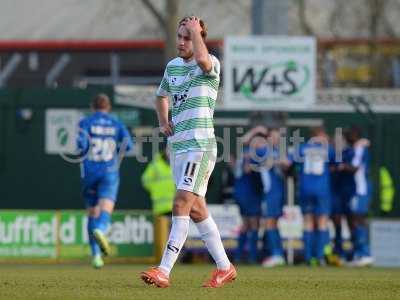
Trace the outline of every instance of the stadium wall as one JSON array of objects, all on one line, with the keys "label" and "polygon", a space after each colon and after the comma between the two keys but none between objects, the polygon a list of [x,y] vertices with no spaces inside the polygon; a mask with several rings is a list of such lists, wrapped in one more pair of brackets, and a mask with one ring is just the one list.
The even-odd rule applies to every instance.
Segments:
[{"label": "stadium wall", "polygon": [[[79,165],[65,162],[59,155],[49,155],[45,153],[45,113],[47,108],[66,108],[89,109],[90,98],[99,92],[104,92],[112,96],[112,90],[107,88],[95,89],[90,88],[85,90],[73,89],[23,89],[1,90],[0,95],[0,138],[0,180],[3,192],[1,208],[62,209],[69,209],[83,208],[83,203],[80,198],[80,172]],[[149,208],[147,199],[137,200],[135,194],[144,195],[139,183],[139,177],[142,167],[134,163],[132,158],[127,158],[122,165],[122,183],[120,197],[119,208],[125,208],[136,207]],[[32,113],[31,119],[24,120],[23,109],[30,109]]]},{"label": "stadium wall", "polygon": [[[83,209],[83,202],[80,197],[80,173],[78,165],[65,162],[59,155],[50,155],[45,153],[45,117],[47,109],[87,109],[92,96],[100,92],[113,93],[111,88],[70,89],[0,89],[0,183],[2,192],[0,209]],[[370,117],[354,113],[335,113],[297,112],[288,114],[288,119],[322,119],[329,132],[333,133],[335,128],[358,124],[372,141],[372,176],[374,187],[373,216],[400,216],[400,195],[396,193],[392,212],[383,214],[380,210],[378,179],[378,168],[384,166],[389,170],[394,181],[395,189],[399,191],[400,165],[400,144],[395,142],[400,135],[400,128],[395,126],[400,120],[400,114],[382,113]],[[121,185],[117,207],[121,209],[150,209],[150,201],[140,182],[140,176],[145,166],[133,157],[127,157],[123,162],[121,169]],[[217,111],[215,115],[217,121],[216,134],[221,137],[226,127],[231,134],[230,143],[234,145],[235,136],[241,133],[236,130],[238,124],[230,120],[248,120],[249,116],[248,112],[237,112]],[[137,127],[131,128],[135,134],[143,129],[151,129],[156,123],[156,116],[153,110],[146,108],[134,108],[115,105],[115,109],[138,115]],[[220,203],[222,164],[218,164],[212,178],[207,198],[210,203]],[[145,154],[151,153],[151,145],[146,145],[143,150]]]}]

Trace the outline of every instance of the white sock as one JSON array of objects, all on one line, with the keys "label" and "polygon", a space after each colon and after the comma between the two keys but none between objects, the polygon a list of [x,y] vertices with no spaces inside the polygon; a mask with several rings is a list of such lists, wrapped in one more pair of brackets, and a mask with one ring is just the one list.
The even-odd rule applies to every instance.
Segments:
[{"label": "white sock", "polygon": [[168,241],[165,249],[163,255],[159,268],[168,276],[172,268],[176,261],[181,249],[185,242],[188,234],[190,217],[188,216],[172,216],[172,225]]},{"label": "white sock", "polygon": [[226,254],[220,235],[219,231],[215,222],[210,215],[208,218],[200,222],[195,224],[209,252],[213,258],[216,264],[218,269],[227,270],[230,268],[230,262]]}]

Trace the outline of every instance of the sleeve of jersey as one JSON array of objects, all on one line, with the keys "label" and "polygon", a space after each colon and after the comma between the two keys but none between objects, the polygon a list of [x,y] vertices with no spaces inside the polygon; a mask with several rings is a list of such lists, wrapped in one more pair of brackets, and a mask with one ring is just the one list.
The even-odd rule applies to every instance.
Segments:
[{"label": "sleeve of jersey", "polygon": [[211,55],[210,54],[211,63],[212,61],[212,66],[211,70],[207,73],[205,73],[205,75],[212,78],[216,78],[219,79],[220,75],[220,63],[218,59],[215,56]]},{"label": "sleeve of jersey", "polygon": [[78,151],[80,155],[83,155],[88,151],[89,147],[89,134],[88,129],[84,121],[81,121],[79,124],[79,131],[76,142],[77,148]]},{"label": "sleeve of jersey", "polygon": [[158,89],[156,93],[157,96],[162,97],[166,97],[169,95],[170,91],[168,77],[167,68],[166,68],[162,79]]},{"label": "sleeve of jersey", "polygon": [[126,152],[128,152],[132,150],[133,148],[133,142],[132,138],[127,129],[125,126],[126,125],[121,124],[120,131],[120,147]]},{"label": "sleeve of jersey", "polygon": [[359,146],[355,148],[354,152],[354,156],[351,163],[352,166],[358,168],[362,164],[363,160],[364,147]]}]

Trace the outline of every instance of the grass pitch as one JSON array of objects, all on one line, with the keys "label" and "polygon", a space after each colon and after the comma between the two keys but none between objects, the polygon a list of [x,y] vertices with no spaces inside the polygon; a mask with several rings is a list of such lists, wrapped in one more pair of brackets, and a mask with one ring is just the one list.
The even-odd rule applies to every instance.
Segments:
[{"label": "grass pitch", "polygon": [[167,289],[160,289],[144,285],[139,279],[138,273],[148,267],[141,265],[108,265],[100,270],[95,270],[86,265],[0,265],[0,299],[148,299],[246,299],[337,299],[400,299],[400,269],[388,269],[372,268],[368,269],[284,267],[271,270],[255,266],[238,266],[238,279],[234,282],[221,289],[207,289],[201,288],[202,282],[207,278],[212,270],[212,265],[177,265],[171,274],[172,286]]}]

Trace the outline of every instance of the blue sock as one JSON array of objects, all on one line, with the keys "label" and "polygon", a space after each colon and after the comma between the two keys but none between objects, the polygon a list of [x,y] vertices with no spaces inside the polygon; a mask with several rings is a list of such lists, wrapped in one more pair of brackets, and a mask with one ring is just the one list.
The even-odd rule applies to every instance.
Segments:
[{"label": "blue sock", "polygon": [[258,259],[258,230],[250,230],[249,233],[249,262],[252,263],[256,263]]},{"label": "blue sock", "polygon": [[93,231],[96,227],[96,220],[94,217],[90,217],[89,215],[88,219],[87,228],[89,240],[89,243],[91,251],[92,256],[100,255],[100,249],[95,240],[93,236]]},{"label": "blue sock", "polygon": [[310,262],[312,257],[314,245],[314,241],[313,236],[314,236],[313,231],[304,231],[303,234],[303,239],[304,259],[306,263]]},{"label": "blue sock", "polygon": [[238,262],[242,260],[245,247],[247,240],[247,232],[241,232],[238,237],[237,242],[237,247],[235,253],[235,261]]},{"label": "blue sock", "polygon": [[357,225],[354,231],[354,238],[355,246],[354,244],[355,250],[355,256],[357,257],[370,256],[370,252],[368,238],[368,230],[366,225]]},{"label": "blue sock", "polygon": [[269,229],[268,231],[267,229],[267,234],[268,240],[270,247],[271,256],[283,256],[283,252],[281,242],[281,238],[278,230],[276,229]]},{"label": "blue sock", "polygon": [[324,255],[324,251],[325,247],[329,242],[329,232],[326,228],[326,230],[318,230],[316,234],[316,257],[318,260],[323,259]]},{"label": "blue sock", "polygon": [[335,225],[335,230],[334,249],[334,253],[335,253],[341,257],[345,256],[344,255],[343,248],[342,244],[343,244],[342,232],[342,228],[341,224],[339,225]]},{"label": "blue sock", "polygon": [[110,213],[109,213],[106,211],[102,210],[100,213],[100,214],[96,221],[97,221],[97,226],[95,227],[101,230],[101,231],[106,232],[107,229],[109,225],[111,217]]},{"label": "blue sock", "polygon": [[265,257],[270,256],[271,252],[271,246],[269,241],[268,236],[267,230],[264,230],[263,237],[263,257]]}]

